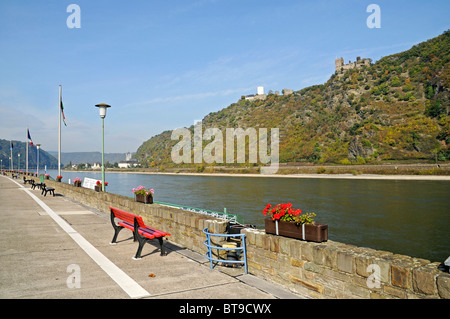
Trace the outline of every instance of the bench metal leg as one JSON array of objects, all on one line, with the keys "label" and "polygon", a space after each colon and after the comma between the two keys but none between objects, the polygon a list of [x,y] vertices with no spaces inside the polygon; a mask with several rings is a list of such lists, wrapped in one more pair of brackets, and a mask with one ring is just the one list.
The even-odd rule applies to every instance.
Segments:
[{"label": "bench metal leg", "polygon": [[[143,236],[138,233],[139,226],[136,219],[135,218],[134,225],[134,232],[135,237],[139,243],[139,245],[136,253],[134,258],[132,259],[140,259],[141,257],[142,250],[145,244],[145,243],[150,242],[151,239],[149,239]],[[162,257],[165,253],[164,246],[163,237],[159,237],[156,239],[158,239],[161,249],[161,255]]]},{"label": "bench metal leg", "polygon": [[144,245],[146,241],[144,240],[142,240],[138,239],[139,243],[138,249],[134,257],[134,259],[140,259],[141,257],[141,253]]},{"label": "bench metal leg", "polygon": [[113,238],[111,242],[111,244],[115,244],[119,233],[121,229],[122,230],[125,227],[121,226],[115,226],[114,229],[115,232]]},{"label": "bench metal leg", "polygon": [[123,226],[119,226],[115,224],[114,218],[114,214],[111,213],[110,217],[111,221],[113,227],[115,232],[113,238],[111,242],[111,244],[115,244],[119,233],[124,227]]},{"label": "bench metal leg", "polygon": [[160,246],[161,254],[159,255],[163,256],[165,255],[165,253],[164,244],[163,237],[159,237],[156,239],[158,239]]},{"label": "bench metal leg", "polygon": [[[139,235],[138,239],[139,245],[136,253],[134,258],[132,259],[140,259],[141,257],[142,250],[145,244],[151,241],[148,239]],[[159,237],[155,239],[158,239],[160,246],[161,253],[160,254],[161,256],[165,256],[165,251],[163,237]]]}]

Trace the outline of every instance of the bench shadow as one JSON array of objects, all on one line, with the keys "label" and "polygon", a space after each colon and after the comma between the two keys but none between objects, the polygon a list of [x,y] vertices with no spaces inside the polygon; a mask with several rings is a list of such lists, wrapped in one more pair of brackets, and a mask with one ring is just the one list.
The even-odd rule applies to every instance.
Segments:
[{"label": "bench shadow", "polygon": [[[165,241],[164,244],[165,252],[164,256],[167,256],[173,252],[182,251],[186,249],[178,246],[174,244],[167,241]],[[157,253],[160,254],[161,251],[160,248],[158,241],[154,240],[156,241],[149,242],[148,241],[146,246],[151,246],[154,248],[153,251],[149,252],[145,254],[141,253],[141,258]],[[144,249],[145,251],[145,247],[144,245]]]},{"label": "bench shadow", "polygon": [[[155,242],[149,242],[145,245],[143,250],[145,250],[145,247],[149,247],[153,248],[153,250],[145,254],[141,253],[141,258],[157,253],[160,254],[160,248],[159,244],[155,239]],[[180,250],[184,249],[174,245],[166,242],[164,243],[165,251],[165,256],[169,255],[172,251]],[[117,239],[116,240],[115,244],[117,244],[130,241],[133,242],[134,236],[129,236],[131,237],[120,239],[121,240]],[[138,244],[137,240],[135,244]]]},{"label": "bench shadow", "polygon": [[[159,247],[156,247],[152,244],[148,244],[154,246],[155,249],[154,250],[150,252],[145,254],[141,254],[141,258],[143,258],[147,256],[154,255],[152,254],[158,253],[159,255],[160,251]],[[167,250],[166,249],[165,256],[167,256],[169,254]]]},{"label": "bench shadow", "polygon": [[131,237],[119,240],[116,240],[116,244],[127,241],[132,240],[133,240],[133,236],[129,236]]}]

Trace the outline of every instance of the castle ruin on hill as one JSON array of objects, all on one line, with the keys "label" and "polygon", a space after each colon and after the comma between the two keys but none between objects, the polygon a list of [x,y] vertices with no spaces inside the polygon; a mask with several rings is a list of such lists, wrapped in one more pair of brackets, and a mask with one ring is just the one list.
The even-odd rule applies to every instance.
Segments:
[{"label": "castle ruin on hill", "polygon": [[355,62],[348,61],[350,62],[348,64],[344,64],[344,61],[342,57],[340,59],[336,59],[335,62],[335,70],[337,74],[342,73],[347,70],[355,68],[359,68],[365,66],[369,66],[371,62],[371,59],[365,59],[367,58],[362,59],[358,56]]}]

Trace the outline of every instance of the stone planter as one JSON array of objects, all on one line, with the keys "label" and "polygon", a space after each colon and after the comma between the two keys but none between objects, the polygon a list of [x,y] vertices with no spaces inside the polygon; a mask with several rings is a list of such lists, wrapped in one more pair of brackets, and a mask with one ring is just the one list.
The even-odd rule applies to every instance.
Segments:
[{"label": "stone planter", "polygon": [[137,202],[141,202],[147,204],[153,204],[153,196],[151,195],[135,194],[135,199]]},{"label": "stone planter", "polygon": [[62,178],[61,177],[57,177],[56,180],[56,182],[61,182]]},{"label": "stone planter", "polygon": [[271,218],[265,218],[265,229],[266,233],[309,241],[318,242],[323,242],[328,240],[328,225],[322,224],[309,224],[297,225],[292,222],[278,221],[278,227],[276,226],[277,222],[272,220]]},{"label": "stone planter", "polygon": [[95,191],[98,192],[102,192],[102,185],[95,185]]},{"label": "stone planter", "polygon": [[81,187],[81,181],[75,181],[74,184],[75,187]]}]

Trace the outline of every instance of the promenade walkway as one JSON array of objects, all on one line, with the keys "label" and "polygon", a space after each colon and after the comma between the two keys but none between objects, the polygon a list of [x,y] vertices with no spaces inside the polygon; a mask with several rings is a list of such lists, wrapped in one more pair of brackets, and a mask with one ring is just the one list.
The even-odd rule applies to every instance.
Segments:
[{"label": "promenade walkway", "polygon": [[242,269],[227,269],[220,267],[211,270],[205,257],[200,254],[184,249],[168,242],[168,256],[160,257],[157,242],[145,246],[140,260],[132,260],[138,245],[133,242],[131,232],[125,230],[120,233],[117,245],[109,245],[113,235],[113,230],[109,220],[109,215],[59,195],[44,197],[39,190],[31,190],[30,184],[24,185],[22,181],[0,175],[0,298],[15,299],[108,299],[113,298],[122,299],[137,298],[162,299],[291,299],[304,297],[292,293],[281,286],[269,283],[254,276],[244,274]]}]

